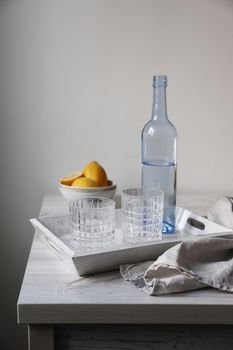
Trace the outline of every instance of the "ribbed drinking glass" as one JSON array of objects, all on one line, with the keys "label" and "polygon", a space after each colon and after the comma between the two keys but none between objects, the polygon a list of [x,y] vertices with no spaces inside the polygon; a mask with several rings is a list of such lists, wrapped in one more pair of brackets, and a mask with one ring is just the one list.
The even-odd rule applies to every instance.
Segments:
[{"label": "ribbed drinking glass", "polygon": [[86,198],[80,199],[76,201],[72,201],[69,203],[71,224],[72,226],[72,232],[76,245],[78,249],[95,249],[106,248],[112,245],[114,240],[115,224],[115,203],[112,199],[97,197],[99,198]]},{"label": "ribbed drinking glass", "polygon": [[123,190],[121,198],[122,202],[123,235],[125,243],[134,243],[142,241],[148,241],[156,239],[160,239],[162,236],[163,212],[163,192],[154,188],[134,188]]}]

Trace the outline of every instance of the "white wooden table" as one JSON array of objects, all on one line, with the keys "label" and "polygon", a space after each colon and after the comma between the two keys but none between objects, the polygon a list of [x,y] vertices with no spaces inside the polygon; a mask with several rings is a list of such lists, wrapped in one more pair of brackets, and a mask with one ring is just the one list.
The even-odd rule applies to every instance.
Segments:
[{"label": "white wooden table", "polygon": [[[35,234],[18,302],[18,323],[29,325],[29,349],[33,350],[70,349],[72,344],[72,349],[180,349],[233,349],[233,298],[233,294],[220,292],[213,289],[208,289],[180,294],[152,297],[146,295],[121,278],[119,271],[115,271],[86,277],[80,277],[69,269]],[[199,214],[205,214],[207,208],[215,202],[217,195],[205,195],[181,196],[178,200],[178,204]],[[53,215],[63,213],[67,205],[60,196],[47,196],[43,204],[41,215]]]}]

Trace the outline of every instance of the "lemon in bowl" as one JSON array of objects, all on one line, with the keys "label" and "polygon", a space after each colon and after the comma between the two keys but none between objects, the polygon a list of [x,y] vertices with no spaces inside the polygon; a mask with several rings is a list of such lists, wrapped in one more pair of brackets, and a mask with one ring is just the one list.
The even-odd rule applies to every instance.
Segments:
[{"label": "lemon in bowl", "polygon": [[97,162],[96,161],[92,161],[86,165],[82,171],[83,175],[88,178],[89,178],[95,182],[97,186],[101,186],[100,187],[104,186],[108,186],[108,182],[107,175],[104,168]]},{"label": "lemon in bowl", "polygon": [[72,184],[71,187],[82,187],[84,188],[97,187],[97,184],[90,178],[84,177],[80,177],[76,179],[75,179]]},{"label": "lemon in bowl", "polygon": [[103,197],[112,199],[114,197],[116,190],[116,185],[112,181],[108,179],[105,169],[96,161],[92,161],[85,166],[82,171],[73,172],[65,176],[60,180],[59,189],[64,198],[69,201],[74,201],[81,198]]},{"label": "lemon in bowl", "polygon": [[71,173],[70,173],[66,175],[61,179],[60,178],[60,183],[64,185],[71,186],[74,181],[78,178],[83,176],[82,172],[80,171],[76,171]]}]

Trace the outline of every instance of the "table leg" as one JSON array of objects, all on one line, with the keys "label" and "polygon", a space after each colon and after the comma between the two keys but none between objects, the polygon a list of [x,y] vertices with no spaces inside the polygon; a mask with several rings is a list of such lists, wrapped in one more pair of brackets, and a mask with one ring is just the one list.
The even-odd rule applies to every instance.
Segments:
[{"label": "table leg", "polygon": [[28,349],[31,350],[54,350],[54,338],[53,325],[29,325],[28,328]]}]

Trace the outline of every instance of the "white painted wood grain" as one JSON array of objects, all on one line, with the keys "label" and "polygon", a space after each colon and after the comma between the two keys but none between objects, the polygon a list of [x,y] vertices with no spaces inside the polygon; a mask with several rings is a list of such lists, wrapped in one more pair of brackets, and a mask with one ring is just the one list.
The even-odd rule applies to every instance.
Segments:
[{"label": "white painted wood grain", "polygon": [[[20,323],[160,323],[233,324],[233,294],[225,293],[210,289],[180,294],[151,297],[139,291],[132,285],[122,279],[118,271],[106,273],[85,277],[80,277],[69,269],[62,261],[35,236],[30,254],[24,279],[18,302],[18,319]],[[52,215],[62,214],[67,206],[60,197],[49,197],[45,200],[42,210],[42,214]],[[212,196],[209,201],[213,200]]]}]

